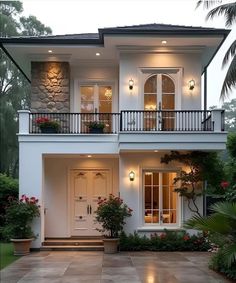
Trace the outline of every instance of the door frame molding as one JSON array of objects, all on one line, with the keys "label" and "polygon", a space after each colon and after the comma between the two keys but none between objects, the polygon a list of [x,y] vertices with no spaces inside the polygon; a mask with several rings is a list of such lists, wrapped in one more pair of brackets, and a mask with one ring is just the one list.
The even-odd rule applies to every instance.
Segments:
[{"label": "door frame molding", "polygon": [[139,104],[141,108],[139,109],[144,109],[144,84],[146,79],[150,76],[156,74],[165,74],[165,73],[170,75],[172,74],[176,75],[176,79],[174,78],[173,78],[175,85],[176,89],[175,94],[175,110],[181,110],[182,94],[182,88],[183,72],[183,68],[179,67],[156,67],[154,68],[143,67],[139,68],[139,92],[140,92],[138,96],[139,98]]},{"label": "door frame molding", "polygon": [[73,91],[74,89],[73,97],[70,107],[71,111],[76,113],[81,112],[81,103],[80,96],[81,98],[80,90],[80,86],[92,85],[96,85],[97,84],[99,86],[109,85],[111,86],[114,93],[112,97],[112,113],[118,111],[115,108],[117,97],[117,82],[116,80],[108,79],[80,79],[76,78],[75,80],[74,78],[74,86]]},{"label": "door frame molding", "polygon": [[109,173],[109,181],[111,189],[111,192],[108,193],[113,193],[113,183],[112,172],[112,168],[104,167],[106,168],[90,167],[70,167],[72,168],[68,168],[67,173],[68,178],[67,182],[68,186],[67,195],[67,208],[68,206],[67,215],[67,233],[68,237],[71,237],[72,235],[71,230],[72,232],[72,207],[71,203],[72,193],[72,173],[75,171],[103,171],[101,170],[108,171]]}]

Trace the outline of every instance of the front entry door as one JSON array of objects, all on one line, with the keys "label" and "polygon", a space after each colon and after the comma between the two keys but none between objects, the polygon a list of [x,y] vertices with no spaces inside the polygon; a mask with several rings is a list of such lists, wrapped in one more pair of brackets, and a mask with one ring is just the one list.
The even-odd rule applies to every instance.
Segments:
[{"label": "front entry door", "polygon": [[97,208],[97,204],[100,199],[106,198],[109,192],[110,186],[110,177],[109,170],[73,170],[71,176],[71,228],[71,236],[96,236],[101,234],[95,229],[100,227],[95,222],[95,212]]}]

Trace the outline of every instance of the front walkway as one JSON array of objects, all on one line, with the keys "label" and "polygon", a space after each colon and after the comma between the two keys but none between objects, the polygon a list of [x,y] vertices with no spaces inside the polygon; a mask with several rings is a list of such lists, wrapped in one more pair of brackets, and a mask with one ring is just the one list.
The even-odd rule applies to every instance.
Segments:
[{"label": "front walkway", "polygon": [[1,271],[0,283],[24,283],[28,282],[35,283],[93,283],[142,283],[222,283],[231,282],[214,272],[208,269],[207,263],[211,254],[202,252],[123,252],[113,255],[107,255],[102,252],[36,252],[21,258],[6,268]]}]

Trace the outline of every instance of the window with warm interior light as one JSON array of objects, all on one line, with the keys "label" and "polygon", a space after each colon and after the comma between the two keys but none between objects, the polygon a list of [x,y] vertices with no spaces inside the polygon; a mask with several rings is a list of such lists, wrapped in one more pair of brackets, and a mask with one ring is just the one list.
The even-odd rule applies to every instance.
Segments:
[{"label": "window with warm interior light", "polygon": [[148,171],[144,171],[143,174],[143,189],[144,201],[143,199],[144,207],[144,223],[150,225],[154,225],[165,226],[177,224],[178,220],[178,194],[174,191],[176,187],[174,184],[174,179],[177,175],[177,172],[168,172]]}]

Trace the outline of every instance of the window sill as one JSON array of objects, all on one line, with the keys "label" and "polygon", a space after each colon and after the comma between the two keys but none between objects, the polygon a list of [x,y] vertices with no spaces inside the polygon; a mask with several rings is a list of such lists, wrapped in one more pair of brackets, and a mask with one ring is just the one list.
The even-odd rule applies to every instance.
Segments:
[{"label": "window sill", "polygon": [[161,226],[157,227],[153,226],[144,226],[142,227],[138,227],[137,230],[139,232],[163,232],[165,230],[178,231],[182,231],[186,229],[179,227],[181,226]]}]

